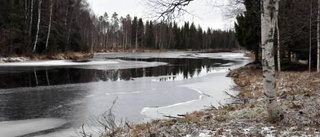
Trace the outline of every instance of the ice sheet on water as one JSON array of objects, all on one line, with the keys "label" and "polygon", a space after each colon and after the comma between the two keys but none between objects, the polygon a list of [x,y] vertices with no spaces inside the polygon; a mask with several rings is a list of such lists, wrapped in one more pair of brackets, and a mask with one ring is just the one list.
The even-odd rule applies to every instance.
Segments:
[{"label": "ice sheet on water", "polygon": [[158,58],[184,58],[185,55],[191,54],[192,53],[182,52],[168,52],[150,53],[140,53],[136,52],[138,53],[99,53],[95,54],[94,58],[96,59],[113,58],[137,58],[141,59]]},{"label": "ice sheet on water", "polygon": [[0,122],[0,130],[1,136],[7,137],[11,137],[20,136],[37,132],[51,129],[59,127],[67,123],[66,122],[66,121],[61,119],[49,118],[47,119],[32,119],[28,120],[10,121]]},{"label": "ice sheet on water", "polygon": [[68,68],[72,68],[89,69],[102,70],[123,69],[139,68],[154,67],[162,65],[166,65],[168,63],[156,62],[132,61],[127,61],[116,59],[118,60],[112,60],[108,59],[110,60],[94,60],[87,62],[74,62],[70,60],[60,60],[40,61],[19,62],[9,63],[0,63],[0,74],[2,69],[5,72],[9,70],[11,73],[17,71],[17,72],[24,71],[32,71],[46,69],[46,70],[54,68],[61,68],[59,67]]},{"label": "ice sheet on water", "polygon": [[3,67],[30,67],[45,66],[49,67],[54,66],[76,66],[99,65],[114,64],[119,63],[118,61],[114,60],[97,61],[81,62],[74,62],[70,60],[49,60],[47,61],[36,61],[18,62],[4,63],[0,63],[0,66]]},{"label": "ice sheet on water", "polygon": [[244,53],[235,53],[225,52],[221,52],[219,53],[213,53],[215,54],[209,53],[205,53],[202,54],[201,53],[202,57],[206,57],[210,58],[219,59],[236,60],[241,59],[241,60],[244,59],[250,59],[247,57],[245,57]]},{"label": "ice sheet on water", "polygon": [[[177,114],[183,114],[188,113],[202,109],[212,105],[216,107],[220,105],[219,103],[223,104],[227,102],[229,97],[224,91],[228,91],[229,94],[238,93],[230,88],[234,85],[232,78],[225,77],[228,72],[228,68],[234,69],[243,65],[250,61],[245,59],[244,57],[242,63],[237,65],[233,64],[233,65],[227,68],[221,68],[221,73],[216,73],[208,74],[202,78],[206,80],[201,80],[196,82],[180,85],[186,87],[195,91],[200,92],[200,98],[196,100],[187,101],[165,106],[157,107],[144,107],[140,113],[146,116],[146,120],[161,118],[164,118],[163,115],[177,116]],[[232,57],[240,57],[240,54]],[[218,52],[215,56],[220,56]]]},{"label": "ice sheet on water", "polygon": [[86,69],[90,69],[103,70],[107,70],[116,69],[114,70],[120,69],[124,69],[141,68],[154,67],[163,65],[167,65],[167,63],[159,62],[152,62],[136,61],[128,61],[118,60],[118,62],[117,64],[101,65],[97,65],[83,66],[79,66],[76,68]]},{"label": "ice sheet on water", "polygon": [[201,58],[220,59],[236,61],[240,61],[248,59],[248,57],[246,57],[245,58],[244,53],[235,53],[227,52],[211,53],[207,53],[187,52],[160,52],[158,53],[99,53],[95,54],[94,59],[106,59],[121,58],[140,59],[162,58],[183,58],[194,59]]}]

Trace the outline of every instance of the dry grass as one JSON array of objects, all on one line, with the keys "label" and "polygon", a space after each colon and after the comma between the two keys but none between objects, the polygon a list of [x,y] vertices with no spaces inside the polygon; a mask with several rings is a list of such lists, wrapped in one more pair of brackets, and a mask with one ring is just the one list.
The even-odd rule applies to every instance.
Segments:
[{"label": "dry grass", "polygon": [[[320,74],[315,72],[281,72],[276,74],[277,90],[278,97],[279,96],[284,96],[283,94],[293,95],[300,94],[312,94],[320,88]],[[242,92],[239,95],[239,97],[248,98],[258,98],[262,96],[263,92],[262,71],[257,69],[252,69],[247,67],[243,67],[238,69],[231,72],[230,76],[234,78],[235,83],[242,88]]]},{"label": "dry grass", "polygon": [[90,57],[94,54],[87,52],[66,52],[62,53],[57,53],[41,54],[36,54],[30,53],[23,56],[29,57],[32,60],[70,60],[86,58]]},{"label": "dry grass", "polygon": [[[317,102],[319,102],[320,82],[320,74],[313,72],[300,72],[292,71],[290,72],[281,72],[276,74],[277,92],[278,100],[282,110],[285,112],[285,120],[282,124],[286,123],[292,125],[306,125],[303,123],[308,123],[307,125],[316,125],[317,121],[312,119],[320,114],[318,111],[320,107]],[[258,118],[267,117],[263,93],[262,74],[261,70],[257,70],[246,67],[242,67],[242,68],[235,70],[230,74],[234,79],[235,83],[240,86],[242,90],[238,97],[250,99],[251,100],[242,105],[237,105],[237,111],[229,113],[230,118]]]}]

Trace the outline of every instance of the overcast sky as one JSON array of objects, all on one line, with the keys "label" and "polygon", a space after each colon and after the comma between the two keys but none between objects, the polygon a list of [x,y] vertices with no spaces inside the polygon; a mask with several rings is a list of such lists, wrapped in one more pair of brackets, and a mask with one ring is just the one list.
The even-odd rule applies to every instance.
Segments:
[{"label": "overcast sky", "polygon": [[[196,25],[199,24],[205,29],[208,27],[215,29],[220,29],[224,30],[229,29],[233,27],[233,20],[228,18],[223,15],[221,8],[215,8],[212,6],[216,3],[212,2],[215,0],[197,0],[193,2],[188,6],[188,11],[192,13],[192,15],[184,15],[184,17],[176,21],[178,22],[189,21],[193,21]],[[135,16],[143,18],[144,20],[148,20],[153,19],[150,14],[152,10],[146,5],[147,0],[87,0],[91,7],[94,12],[98,15],[102,15],[106,12],[111,16],[115,11],[121,16],[125,17],[128,13],[131,17]],[[224,0],[219,0],[222,1]]]}]

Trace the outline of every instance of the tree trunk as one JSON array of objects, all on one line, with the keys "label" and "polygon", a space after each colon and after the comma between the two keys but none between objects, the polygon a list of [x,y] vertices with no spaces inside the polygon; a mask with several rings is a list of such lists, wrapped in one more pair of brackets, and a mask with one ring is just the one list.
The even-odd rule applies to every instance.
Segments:
[{"label": "tree trunk", "polygon": [[47,49],[49,41],[51,29],[52,16],[53,4],[53,0],[50,0],[50,12],[49,19],[48,32],[46,41],[46,45],[45,48]]},{"label": "tree trunk", "polygon": [[105,36],[106,37],[105,40],[105,50],[107,53],[107,48],[108,42],[109,36],[108,38],[109,33],[107,32]]},{"label": "tree trunk", "polygon": [[311,56],[312,52],[312,2],[311,0],[310,7],[310,11],[309,24],[310,22],[309,27],[309,62],[308,60],[309,68],[309,72],[311,72],[311,67],[312,61],[311,57],[313,56]]},{"label": "tree trunk", "polygon": [[29,36],[29,39],[31,39],[32,30],[33,16],[33,8],[34,4],[33,0],[31,0],[30,11],[30,16],[29,29],[29,34],[28,32]]},{"label": "tree trunk", "polygon": [[[280,46],[281,48],[280,43],[280,33],[279,26],[279,22],[278,18],[276,22],[277,37],[277,63],[278,67],[277,65],[278,71],[279,72],[281,72],[281,61]],[[277,9],[278,11],[278,8]]]},{"label": "tree trunk", "polygon": [[262,0],[263,8],[261,14],[261,34],[262,50],[262,54],[263,76],[263,85],[264,95],[266,96],[267,100],[267,109],[269,116],[270,120],[280,120],[283,116],[277,102],[276,97],[276,91],[275,72],[274,51],[274,40],[275,26],[278,15],[278,11],[274,9],[278,6],[280,0]]},{"label": "tree trunk", "polygon": [[317,22],[317,71],[319,74],[320,70],[320,0],[318,0],[318,7]]},{"label": "tree trunk", "polygon": [[91,32],[91,53],[95,52],[94,51],[94,38],[92,30]]},{"label": "tree trunk", "polygon": [[28,0],[25,0],[24,4],[25,8],[25,20],[27,20],[28,16]]},{"label": "tree trunk", "polygon": [[68,50],[70,38],[71,33],[72,21],[72,19],[73,21],[72,16],[68,27],[67,37],[66,44],[66,48],[64,49]]},{"label": "tree trunk", "polygon": [[36,36],[34,44],[33,51],[34,53],[36,50],[36,48],[38,40],[38,36],[40,27],[41,13],[41,6],[42,0],[39,0],[38,7],[38,18],[37,27]]}]

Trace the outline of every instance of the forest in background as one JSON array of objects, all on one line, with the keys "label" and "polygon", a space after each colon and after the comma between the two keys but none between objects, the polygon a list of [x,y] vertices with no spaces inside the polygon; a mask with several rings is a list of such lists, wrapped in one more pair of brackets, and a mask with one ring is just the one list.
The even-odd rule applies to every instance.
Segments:
[{"label": "forest in background", "polygon": [[[274,53],[276,64],[280,63],[282,65],[276,65],[278,69],[282,66],[291,67],[287,65],[290,64],[295,63],[301,60],[308,61],[307,63],[315,67],[317,63],[317,41],[318,33],[317,35],[318,11],[318,0],[281,0],[279,3],[279,12],[277,25],[275,28],[274,35]],[[261,58],[261,4],[262,0],[253,1],[251,0],[240,0],[245,7],[245,11],[236,16],[237,21],[235,24],[236,37],[241,47],[245,47],[246,49],[254,52],[258,58],[257,62],[260,62],[259,58]]]},{"label": "forest in background", "polygon": [[115,12],[110,15],[106,13],[102,16],[96,16],[90,8],[90,5],[84,0],[0,0],[0,56],[21,55],[31,53],[38,53],[43,54],[73,51],[80,52],[91,52],[106,51],[114,49],[137,49],[141,48],[152,49],[174,49],[185,50],[190,49],[194,50],[207,49],[236,49],[238,46],[234,31],[226,31],[209,29],[202,29],[201,26],[197,26],[193,23],[185,22],[182,26],[175,22],[145,21],[141,18],[135,17],[131,17],[129,14],[125,17],[121,17]]}]

